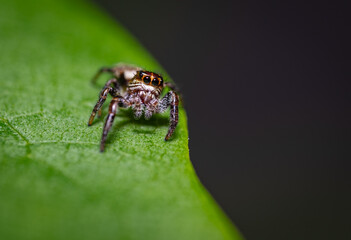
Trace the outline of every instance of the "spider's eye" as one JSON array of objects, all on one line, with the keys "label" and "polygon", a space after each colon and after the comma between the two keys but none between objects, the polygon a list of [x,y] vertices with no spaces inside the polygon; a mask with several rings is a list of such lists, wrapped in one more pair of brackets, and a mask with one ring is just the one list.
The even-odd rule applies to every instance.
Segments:
[{"label": "spider's eye", "polygon": [[152,81],[152,85],[155,86],[157,86],[159,84],[159,80],[156,78],[155,77]]},{"label": "spider's eye", "polygon": [[143,80],[145,84],[149,84],[151,80],[149,76],[145,76],[143,79]]},{"label": "spider's eye", "polygon": [[162,77],[158,78],[160,79],[160,83],[158,84],[163,85],[163,78]]}]

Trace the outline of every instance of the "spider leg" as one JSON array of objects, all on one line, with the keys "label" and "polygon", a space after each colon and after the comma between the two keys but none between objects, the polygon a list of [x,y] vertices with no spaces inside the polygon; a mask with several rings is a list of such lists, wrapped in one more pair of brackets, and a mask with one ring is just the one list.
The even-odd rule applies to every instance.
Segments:
[{"label": "spider leg", "polygon": [[118,96],[118,89],[114,88],[110,86],[113,83],[118,81],[115,79],[111,79],[106,83],[104,87],[100,93],[99,98],[95,106],[94,107],[89,119],[88,124],[89,127],[92,123],[95,117],[96,113],[97,112],[99,111],[98,115],[101,116],[101,110],[100,110],[107,97],[107,96],[109,93],[114,97]]},{"label": "spider leg", "polygon": [[178,87],[173,83],[169,82],[165,82],[164,85],[164,87],[168,87],[169,88],[173,91],[177,93],[180,100],[183,106],[184,106],[184,101],[183,96]]},{"label": "spider leg", "polygon": [[107,67],[101,67],[91,80],[92,84],[96,84],[96,82],[100,75],[104,72],[114,73],[113,72],[113,68]]},{"label": "spider leg", "polygon": [[111,78],[113,79],[108,80],[105,85],[104,88],[106,88],[110,86],[111,86],[112,83],[114,87],[117,91],[120,91],[120,87],[121,88],[119,83],[117,79],[115,78]]},{"label": "spider leg", "polygon": [[165,81],[164,86],[170,88],[172,91],[179,92],[179,90],[175,84],[170,82],[166,82]]},{"label": "spider leg", "polygon": [[124,107],[128,107],[130,104],[128,101],[123,98],[119,97],[114,97],[110,103],[109,108],[109,113],[106,119],[105,124],[103,130],[101,142],[100,147],[100,151],[103,152],[105,147],[105,143],[107,138],[108,133],[110,130],[114,120],[115,116],[117,112],[118,106]]},{"label": "spider leg", "polygon": [[170,91],[161,99],[159,103],[158,112],[164,112],[170,105],[170,124],[168,132],[165,138],[166,142],[171,137],[178,123],[178,112],[179,98],[177,93],[172,91]]},{"label": "spider leg", "polygon": [[[120,90],[120,86],[117,79],[115,78],[113,78],[108,81],[107,82],[104,87],[104,88],[108,88],[112,83],[116,91],[119,91]],[[101,106],[98,110],[98,117],[101,117],[102,113]]]}]

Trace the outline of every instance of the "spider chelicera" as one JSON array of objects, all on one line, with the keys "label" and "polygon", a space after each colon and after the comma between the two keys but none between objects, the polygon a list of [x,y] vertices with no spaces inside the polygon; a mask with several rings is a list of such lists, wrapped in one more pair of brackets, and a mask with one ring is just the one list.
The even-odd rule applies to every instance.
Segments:
[{"label": "spider chelicera", "polygon": [[[104,151],[107,135],[113,123],[118,107],[125,108],[132,108],[134,112],[134,118],[139,119],[144,112],[145,119],[149,119],[154,113],[162,113],[170,106],[170,126],[164,140],[169,140],[173,133],[178,123],[178,110],[179,98],[176,92],[176,87],[172,83],[164,82],[162,76],[153,72],[143,70],[140,68],[134,66],[122,64],[118,64],[113,67],[103,67],[97,72],[92,81],[95,83],[97,79],[104,71],[112,74],[113,78],[107,81],[100,93],[99,98],[93,110],[89,119],[88,126],[91,126],[97,111],[99,116],[101,116],[101,108],[109,93],[112,97],[109,107],[109,112],[104,125],[100,147],[100,152]],[[162,99],[160,96],[164,87],[169,87],[171,90]]]}]

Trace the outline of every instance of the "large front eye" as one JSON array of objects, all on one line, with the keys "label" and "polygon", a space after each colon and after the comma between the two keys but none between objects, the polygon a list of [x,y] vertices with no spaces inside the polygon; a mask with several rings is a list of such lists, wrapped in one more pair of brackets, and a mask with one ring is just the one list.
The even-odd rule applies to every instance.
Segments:
[{"label": "large front eye", "polygon": [[163,85],[163,79],[164,78],[160,77],[160,83],[158,84]]},{"label": "large front eye", "polygon": [[152,81],[152,85],[155,86],[157,86],[159,84],[159,80],[156,78],[155,77]]},{"label": "large front eye", "polygon": [[143,79],[143,80],[145,84],[149,84],[151,80],[149,76],[145,76]]}]

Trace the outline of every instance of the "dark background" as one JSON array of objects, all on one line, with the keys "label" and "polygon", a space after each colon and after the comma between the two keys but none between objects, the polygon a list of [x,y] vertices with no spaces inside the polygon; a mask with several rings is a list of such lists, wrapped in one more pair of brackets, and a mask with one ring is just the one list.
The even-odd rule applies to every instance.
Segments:
[{"label": "dark background", "polygon": [[164,67],[181,89],[185,99],[189,122],[191,159],[200,179],[247,239],[351,239],[350,152],[351,141],[350,80],[350,6],[345,3],[330,1],[223,1],[175,1],[142,0],[130,1],[95,0],[108,12],[130,30]]}]

